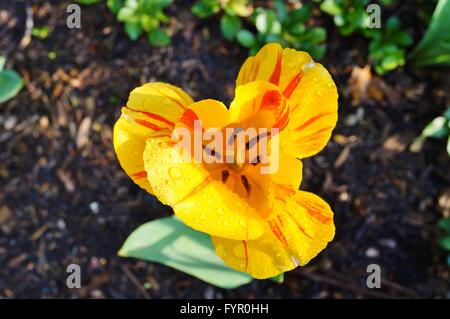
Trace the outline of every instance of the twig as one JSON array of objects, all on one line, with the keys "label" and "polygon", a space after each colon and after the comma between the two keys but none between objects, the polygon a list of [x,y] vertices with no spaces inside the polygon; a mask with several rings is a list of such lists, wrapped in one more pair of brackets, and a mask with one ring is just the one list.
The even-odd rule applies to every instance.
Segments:
[{"label": "twig", "polygon": [[302,276],[314,281],[327,284],[338,287],[350,290],[370,297],[382,299],[394,299],[397,297],[388,295],[384,293],[365,289],[359,287],[351,283],[344,283],[332,278],[317,274],[313,273],[295,272],[294,274]]},{"label": "twig", "polygon": [[151,297],[144,288],[139,281],[134,275],[126,266],[122,265],[121,266],[121,267],[127,277],[133,284],[142,295],[145,299],[151,299]]},{"label": "twig", "polygon": [[29,2],[27,2],[26,5],[26,15],[25,32],[23,37],[20,43],[20,48],[24,48],[30,44],[31,40],[32,31],[34,24],[33,15],[33,11],[31,6]]}]

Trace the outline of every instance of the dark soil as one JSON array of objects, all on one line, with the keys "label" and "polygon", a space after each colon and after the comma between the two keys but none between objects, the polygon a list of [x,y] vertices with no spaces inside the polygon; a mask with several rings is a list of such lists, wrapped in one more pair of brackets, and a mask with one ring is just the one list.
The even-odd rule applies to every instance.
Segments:
[{"label": "dark soil", "polygon": [[[112,145],[112,128],[130,91],[144,82],[157,80],[172,83],[185,89],[194,99],[213,98],[229,102],[233,97],[235,77],[247,53],[236,44],[223,40],[216,19],[198,20],[191,15],[188,4],[182,1],[170,8],[171,24],[174,34],[171,47],[161,48],[150,47],[145,38],[132,42],[104,5],[82,7],[82,29],[69,31],[65,25],[67,1],[56,1],[51,5],[42,1],[7,1],[0,3],[0,55],[7,56],[7,67],[16,69],[25,80],[26,86],[17,97],[0,106],[0,298],[91,298],[294,298],[449,297],[449,269],[446,263],[446,253],[436,245],[440,234],[436,224],[443,213],[438,207],[438,199],[450,185],[449,159],[443,141],[427,141],[421,153],[412,153],[407,149],[412,140],[431,119],[441,114],[450,102],[448,69],[429,69],[418,71],[399,69],[382,78],[374,77],[372,94],[360,101],[353,97],[358,88],[348,84],[355,66],[364,66],[366,41],[357,37],[341,38],[328,21],[329,36],[327,56],[322,62],[330,70],[340,90],[340,120],[328,147],[318,155],[304,162],[303,189],[318,193],[332,205],[337,229],[335,240],[309,265],[286,274],[284,284],[258,280],[235,290],[219,289],[165,266],[118,257],[116,253],[128,235],[138,226],[155,218],[169,215],[171,211],[133,184],[119,166]],[[31,3],[35,27],[50,26],[49,36],[43,40],[33,36],[26,47],[20,47],[24,35],[27,3]],[[383,280],[381,289],[366,289],[366,266],[372,263],[381,265]],[[66,288],[66,266],[72,263],[80,264],[82,271],[82,289]],[[410,20],[415,15],[411,7]]]}]

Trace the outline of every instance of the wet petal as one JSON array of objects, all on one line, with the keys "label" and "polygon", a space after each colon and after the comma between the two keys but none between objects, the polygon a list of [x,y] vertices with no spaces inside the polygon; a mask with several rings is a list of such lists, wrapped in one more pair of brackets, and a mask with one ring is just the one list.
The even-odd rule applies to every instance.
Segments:
[{"label": "wet petal", "polygon": [[255,278],[262,279],[268,278],[293,269],[300,265],[305,265],[321,251],[333,239],[335,230],[333,222],[333,214],[328,204],[319,197],[311,193],[301,191],[297,191],[293,197],[288,199],[284,208],[270,219],[266,220],[265,234],[255,240],[232,240],[213,236],[213,242],[216,248],[216,253],[231,267],[237,270],[247,272]]},{"label": "wet petal", "polygon": [[197,230],[216,236],[235,239],[255,239],[262,235],[264,224],[262,219],[255,210],[248,205],[246,201],[220,182],[213,179],[208,171],[204,169],[201,163],[188,162],[184,161],[179,150],[173,147],[173,143],[161,138],[152,138],[148,140],[144,155],[145,169],[148,175],[148,179],[156,196],[163,203],[171,206],[178,217],[189,226]]},{"label": "wet petal", "polygon": [[151,187],[147,180],[147,175],[144,168],[143,157],[146,139],[153,136],[170,136],[171,131],[185,109],[192,103],[192,99],[184,92],[180,89],[171,85],[163,83],[148,83],[135,89],[131,93],[126,107],[122,108],[122,115],[116,123],[114,127],[114,146],[120,163],[124,170],[133,180],[137,184],[152,194]]}]

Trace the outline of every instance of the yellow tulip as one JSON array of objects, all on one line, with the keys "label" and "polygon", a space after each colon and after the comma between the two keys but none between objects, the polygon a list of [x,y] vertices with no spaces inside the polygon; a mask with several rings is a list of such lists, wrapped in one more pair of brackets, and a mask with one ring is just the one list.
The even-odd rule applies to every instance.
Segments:
[{"label": "yellow tulip", "polygon": [[[335,231],[332,210],[326,202],[315,194],[298,190],[302,177],[302,158],[311,156],[322,150],[328,142],[337,120],[337,89],[330,75],[322,65],[313,61],[309,54],[291,49],[283,49],[277,44],[267,44],[253,57],[249,57],[242,66],[237,78],[235,98],[228,109],[222,102],[209,99],[195,102],[181,89],[165,83],[148,83],[133,90],[114,128],[114,146],[121,165],[127,174],[141,187],[158,198],[163,203],[172,207],[175,213],[186,225],[210,235],[218,256],[229,266],[259,279],[268,278],[306,264],[320,252],[333,239]],[[193,120],[201,120],[204,128],[215,128],[222,131],[228,128],[257,128],[278,129],[279,149],[269,151],[277,153],[279,162],[277,171],[270,174],[261,173],[262,162],[228,163],[207,163],[203,161],[182,161],[180,153],[174,151],[173,131],[177,128],[183,127],[193,130]]]}]

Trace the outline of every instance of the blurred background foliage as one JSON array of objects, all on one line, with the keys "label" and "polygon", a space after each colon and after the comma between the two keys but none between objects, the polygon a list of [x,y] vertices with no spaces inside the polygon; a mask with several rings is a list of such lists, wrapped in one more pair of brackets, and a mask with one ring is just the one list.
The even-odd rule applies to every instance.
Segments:
[{"label": "blurred background foliage", "polygon": [[[330,16],[343,38],[355,34],[365,37],[368,41],[368,60],[378,74],[383,74],[405,65],[408,53],[414,42],[407,29],[401,24],[400,17],[383,14],[398,3],[394,0],[315,0],[299,6],[297,1],[276,0],[260,5],[257,1],[245,0],[196,0],[192,7],[192,11],[200,20],[220,16],[220,26],[224,37],[230,41],[236,41],[241,45],[249,49],[249,54],[254,54],[266,43],[277,42],[284,46],[306,51],[319,61],[326,53],[327,30],[322,26],[317,24],[317,19],[310,19],[314,16],[321,21]],[[170,36],[164,26],[170,20],[163,10],[171,5],[172,0],[78,0],[79,3],[87,5],[97,4],[106,1],[107,6],[120,22],[124,23],[125,31],[131,39],[136,40],[144,31],[150,43],[156,45],[169,45]],[[414,65],[450,64],[450,37],[447,31],[449,27],[450,4],[449,0],[440,0],[435,13],[431,20],[425,9],[419,15],[430,24],[430,28],[414,52]],[[372,11],[367,9],[369,4],[378,4],[380,8],[381,28],[369,28]],[[430,0],[427,5],[438,2],[434,0]]]}]

